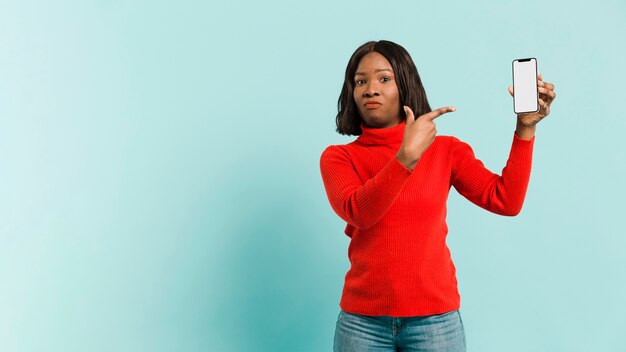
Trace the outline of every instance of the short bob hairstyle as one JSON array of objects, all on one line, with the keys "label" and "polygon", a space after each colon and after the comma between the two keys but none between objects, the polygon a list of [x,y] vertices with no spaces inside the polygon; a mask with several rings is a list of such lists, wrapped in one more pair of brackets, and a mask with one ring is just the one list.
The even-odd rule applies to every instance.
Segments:
[{"label": "short bob hairstyle", "polygon": [[[346,69],[344,83],[338,101],[338,113],[336,117],[337,132],[343,135],[362,135],[362,130],[360,125],[363,121],[356,106],[353,95],[355,82],[355,73],[362,58],[367,54],[375,51],[383,55],[390,63],[394,72],[399,93],[400,103],[409,106],[417,117],[432,111],[428,102],[426,94],[416,67],[408,52],[401,46],[390,41],[381,40],[367,42],[360,46],[352,55]],[[403,118],[406,118],[403,109],[400,109]]]}]

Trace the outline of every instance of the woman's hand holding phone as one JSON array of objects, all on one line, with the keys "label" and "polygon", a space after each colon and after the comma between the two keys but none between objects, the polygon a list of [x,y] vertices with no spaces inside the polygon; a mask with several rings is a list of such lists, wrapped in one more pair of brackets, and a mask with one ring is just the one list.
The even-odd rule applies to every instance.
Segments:
[{"label": "woman's hand holding phone", "polygon": [[[542,81],[542,75],[543,74],[539,73],[537,83],[539,94],[538,103],[539,101],[539,111],[535,112],[517,114],[518,120],[523,126],[529,127],[533,127],[550,113],[550,106],[556,96],[554,89],[554,84],[546,82]],[[512,86],[508,86],[509,93],[514,97],[514,91]]]},{"label": "woman's hand holding phone", "polygon": [[[538,123],[550,113],[550,106],[556,96],[553,83],[543,82],[541,72],[537,76],[537,89],[539,94],[538,101],[539,108],[537,112],[521,113],[517,114],[517,122],[516,133],[519,138],[529,140],[534,136],[537,122]],[[514,97],[514,90],[512,86],[508,86],[509,93]]]}]

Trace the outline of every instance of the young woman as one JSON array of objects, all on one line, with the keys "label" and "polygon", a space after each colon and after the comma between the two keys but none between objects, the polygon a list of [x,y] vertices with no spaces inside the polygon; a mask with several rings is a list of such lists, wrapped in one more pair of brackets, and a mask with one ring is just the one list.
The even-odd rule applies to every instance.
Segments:
[{"label": "young woman", "polygon": [[431,110],[416,67],[407,51],[399,45],[387,40],[362,44],[353,54],[347,66],[336,118],[337,131],[341,134],[359,136],[353,142],[343,145],[331,145],[323,151],[320,161],[321,175],[331,207],[347,223],[345,234],[350,237],[348,255],[351,266],[345,277],[334,341],[334,351],[465,351],[465,334],[459,310],[460,303],[455,270],[447,245],[446,202],[451,186],[472,203],[497,214],[514,217],[521,210],[529,181],[536,124],[549,114],[550,105],[555,98],[554,85],[546,82],[538,75],[540,110],[536,113],[518,114],[509,157],[501,176],[487,170],[468,144],[452,136],[436,136],[435,119],[456,109],[451,106]]}]

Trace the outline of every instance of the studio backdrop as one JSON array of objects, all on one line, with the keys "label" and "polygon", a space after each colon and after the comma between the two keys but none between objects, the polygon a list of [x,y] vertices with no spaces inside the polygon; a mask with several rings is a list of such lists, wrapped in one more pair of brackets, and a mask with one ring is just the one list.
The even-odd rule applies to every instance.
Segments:
[{"label": "studio backdrop", "polygon": [[405,47],[414,59],[432,108],[453,105],[457,110],[436,120],[438,135],[452,135],[470,144],[478,158],[494,173],[502,172],[516,125],[512,98],[506,88],[512,84],[511,61],[534,56],[545,81],[554,83],[557,96],[550,113],[537,127],[531,178],[523,209],[517,217],[502,217],[476,207],[452,189],[448,201],[448,243],[457,272],[468,351],[625,351],[623,329],[626,324],[626,240],[624,226],[626,163],[623,137],[626,126],[624,110],[626,3],[616,0],[591,2],[541,1],[130,1],[0,1],[0,347],[1,351],[331,351],[344,277],[349,267],[345,223],[334,213],[326,197],[318,162],[325,147],[355,140],[335,132],[337,102],[350,54],[365,41],[388,39]]}]

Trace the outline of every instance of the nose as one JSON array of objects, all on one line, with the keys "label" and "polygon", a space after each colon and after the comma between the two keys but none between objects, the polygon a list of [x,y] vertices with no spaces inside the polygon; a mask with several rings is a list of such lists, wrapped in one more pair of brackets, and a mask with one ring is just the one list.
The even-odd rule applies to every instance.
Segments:
[{"label": "nose", "polygon": [[378,86],[373,82],[370,83],[369,82],[364,92],[364,96],[370,98],[374,96],[378,96],[379,94]]}]

